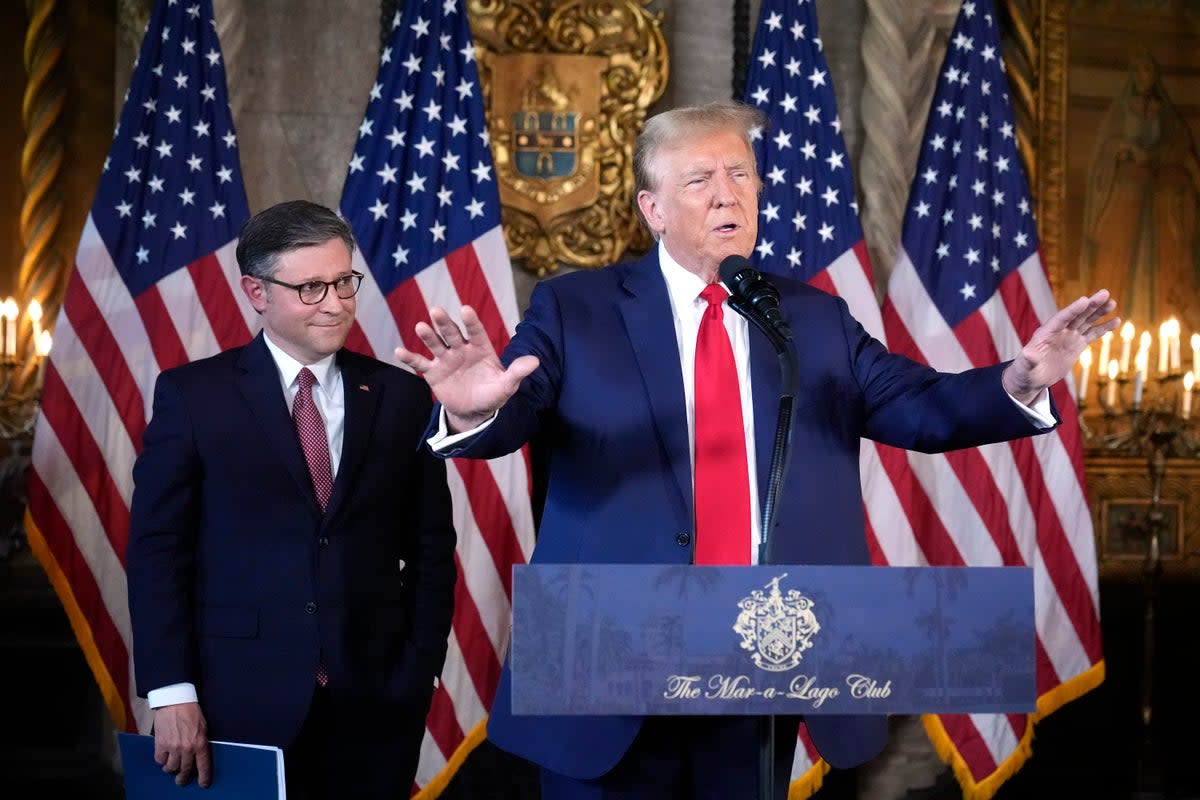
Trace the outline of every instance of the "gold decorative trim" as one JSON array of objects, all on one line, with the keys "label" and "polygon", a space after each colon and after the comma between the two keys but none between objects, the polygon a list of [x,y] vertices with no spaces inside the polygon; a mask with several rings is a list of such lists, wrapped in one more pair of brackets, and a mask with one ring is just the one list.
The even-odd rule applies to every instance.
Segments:
[{"label": "gold decorative trim", "polygon": [[1042,256],[1053,289],[1058,293],[1063,279],[1062,247],[1065,235],[1066,165],[1065,143],[1068,48],[1067,29],[1067,0],[1042,0],[1037,48],[1040,58],[1038,79],[1037,114],[1038,128],[1033,134],[1037,149],[1035,196]]}]

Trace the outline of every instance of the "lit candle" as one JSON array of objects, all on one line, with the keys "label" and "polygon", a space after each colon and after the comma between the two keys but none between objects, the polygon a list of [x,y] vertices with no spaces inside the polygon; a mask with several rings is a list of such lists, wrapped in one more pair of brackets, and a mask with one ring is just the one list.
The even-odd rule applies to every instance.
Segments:
[{"label": "lit candle", "polygon": [[[1089,346],[1083,350],[1080,356],[1080,375],[1077,393],[1079,405],[1083,405],[1086,398],[1090,368],[1092,364],[1092,354]],[[1104,352],[1103,345],[1101,351]],[[1099,363],[1104,363],[1103,360]]]},{"label": "lit candle", "polygon": [[1192,370],[1193,374],[1200,378],[1200,333],[1193,333],[1190,338],[1192,354],[1193,364]]},{"label": "lit candle", "polygon": [[1116,402],[1116,396],[1118,368],[1118,361],[1115,359],[1109,362],[1107,391],[1106,396],[1106,405],[1111,408],[1115,406]]},{"label": "lit candle", "polygon": [[1130,357],[1131,344],[1134,337],[1135,331],[1133,323],[1126,321],[1121,329],[1122,348],[1120,359],[1120,369],[1122,375],[1128,372]]},{"label": "lit candle", "polygon": [[1147,376],[1149,352],[1139,352],[1135,360],[1135,372],[1133,396],[1133,408],[1139,408],[1141,403],[1144,385]]},{"label": "lit candle", "polygon": [[1173,317],[1168,322],[1168,338],[1170,350],[1170,370],[1172,374],[1178,373],[1181,369],[1181,360],[1180,343],[1181,327],[1179,321]]},{"label": "lit candle", "polygon": [[36,349],[41,330],[41,322],[43,315],[43,310],[39,302],[35,299],[30,301],[26,312],[31,322],[32,328],[32,340]]},{"label": "lit candle", "polygon": [[1135,362],[1138,356],[1144,355],[1147,363],[1152,342],[1152,338],[1149,331],[1143,331],[1139,339],[1139,346],[1135,358]]},{"label": "lit candle", "polygon": [[1159,328],[1159,349],[1158,372],[1165,375],[1168,370],[1169,348],[1169,322],[1162,322]]},{"label": "lit candle", "polygon": [[1190,372],[1184,375],[1181,415],[1183,419],[1189,419],[1190,417],[1192,398],[1192,393],[1195,382],[1195,376]]},{"label": "lit candle", "polygon": [[0,316],[4,321],[4,330],[3,353],[4,357],[14,357],[16,350],[16,324],[18,313],[18,308],[16,302],[12,297],[7,297],[0,306]]},{"label": "lit candle", "polygon": [[43,382],[45,363],[52,347],[52,336],[49,330],[41,330],[38,334],[35,340],[35,349],[37,357],[38,366],[37,371],[37,384],[40,388]]},{"label": "lit candle", "polygon": [[1101,371],[1105,368],[1110,358],[1111,343],[1113,336],[1113,331],[1107,331],[1101,338],[1099,358],[1097,362]]}]

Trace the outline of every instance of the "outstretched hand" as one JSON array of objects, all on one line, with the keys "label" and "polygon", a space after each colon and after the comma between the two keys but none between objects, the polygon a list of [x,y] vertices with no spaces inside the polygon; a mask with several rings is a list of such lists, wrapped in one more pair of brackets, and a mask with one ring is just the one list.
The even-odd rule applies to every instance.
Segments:
[{"label": "outstretched hand", "polygon": [[1067,375],[1084,349],[1106,333],[1117,328],[1121,321],[1119,317],[1102,320],[1116,309],[1116,302],[1110,299],[1108,290],[1101,290],[1089,297],[1082,297],[1057,312],[1037,329],[1016,358],[1004,371],[1002,379],[1005,390],[1020,402],[1027,404],[1035,400],[1040,392],[1062,379]]},{"label": "outstretched hand", "polygon": [[431,352],[432,359],[399,346],[395,351],[396,358],[426,380],[447,414],[447,421],[452,432],[470,430],[488,420],[518,389],[522,380],[536,369],[539,363],[535,356],[520,356],[506,368],[502,365],[476,312],[470,306],[462,306],[462,318],[465,334],[441,307],[430,308],[430,324],[419,322],[415,327],[416,334]]}]

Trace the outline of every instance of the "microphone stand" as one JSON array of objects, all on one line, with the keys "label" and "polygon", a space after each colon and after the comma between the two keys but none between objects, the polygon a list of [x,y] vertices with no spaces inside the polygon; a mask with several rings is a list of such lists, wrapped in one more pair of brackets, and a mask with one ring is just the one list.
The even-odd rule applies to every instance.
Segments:
[{"label": "microphone stand", "polygon": [[[777,509],[778,493],[786,474],[790,455],[792,409],[798,389],[798,358],[793,340],[768,322],[739,295],[730,295],[728,305],[763,333],[776,351],[781,371],[781,391],[767,489],[762,506],[762,524],[758,549],[758,565],[773,563],[772,528]],[[775,717],[767,714],[760,721],[759,784],[759,800],[775,800],[774,770],[775,742]]]}]

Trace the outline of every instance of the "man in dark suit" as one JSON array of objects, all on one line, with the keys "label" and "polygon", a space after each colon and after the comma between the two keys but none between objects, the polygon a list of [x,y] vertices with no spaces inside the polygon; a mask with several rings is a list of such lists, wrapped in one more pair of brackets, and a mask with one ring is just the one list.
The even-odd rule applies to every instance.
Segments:
[{"label": "man in dark suit", "polygon": [[[416,330],[433,357],[398,349],[397,357],[425,377],[442,405],[430,443],[443,455],[489,457],[515,449],[537,432],[548,447],[548,487],[534,563],[751,563],[759,533],[759,504],[765,493],[780,378],[775,355],[768,342],[728,307],[718,276],[724,258],[751,254],[757,235],[758,180],[749,133],[765,121],[757,111],[733,103],[669,111],[649,120],[635,150],[638,210],[660,244],[641,260],[541,282],[501,361],[491,349],[473,310],[462,308],[465,335],[441,308]],[[1034,434],[1057,423],[1046,388],[1063,377],[1085,345],[1116,325],[1106,292],[1080,299],[1048,320],[1013,362],[950,376],[890,354],[851,317],[844,301],[802,284],[779,279],[783,313],[795,333],[801,369],[793,420],[791,469],[780,492],[773,546],[777,563],[868,564],[859,476],[860,436],[922,451],[953,449]],[[488,735],[495,744],[541,765],[543,799],[747,798],[755,794],[759,738],[753,717],[515,717],[510,710],[510,674],[505,670],[491,712]],[[851,767],[874,756],[887,741],[884,717],[812,717],[807,720],[814,743],[832,766]],[[776,797],[784,797],[796,736],[779,735]],[[722,400],[713,405],[711,370],[725,370]],[[720,464],[713,492],[713,462]]]},{"label": "man in dark suit", "polygon": [[237,250],[242,289],[262,321],[262,332],[247,345],[161,373],[156,385],[153,412],[135,468],[127,564],[138,690],[154,708],[155,759],[184,784],[196,773],[202,786],[211,782],[208,738],[282,746],[291,797],[399,798],[411,788],[432,691],[444,660],[452,614],[455,540],[444,465],[419,445],[432,406],[427,385],[402,370],[342,348],[354,320],[359,274],[351,271],[354,238],[348,224],[327,208],[299,200],[274,206],[251,218],[242,229]]}]

